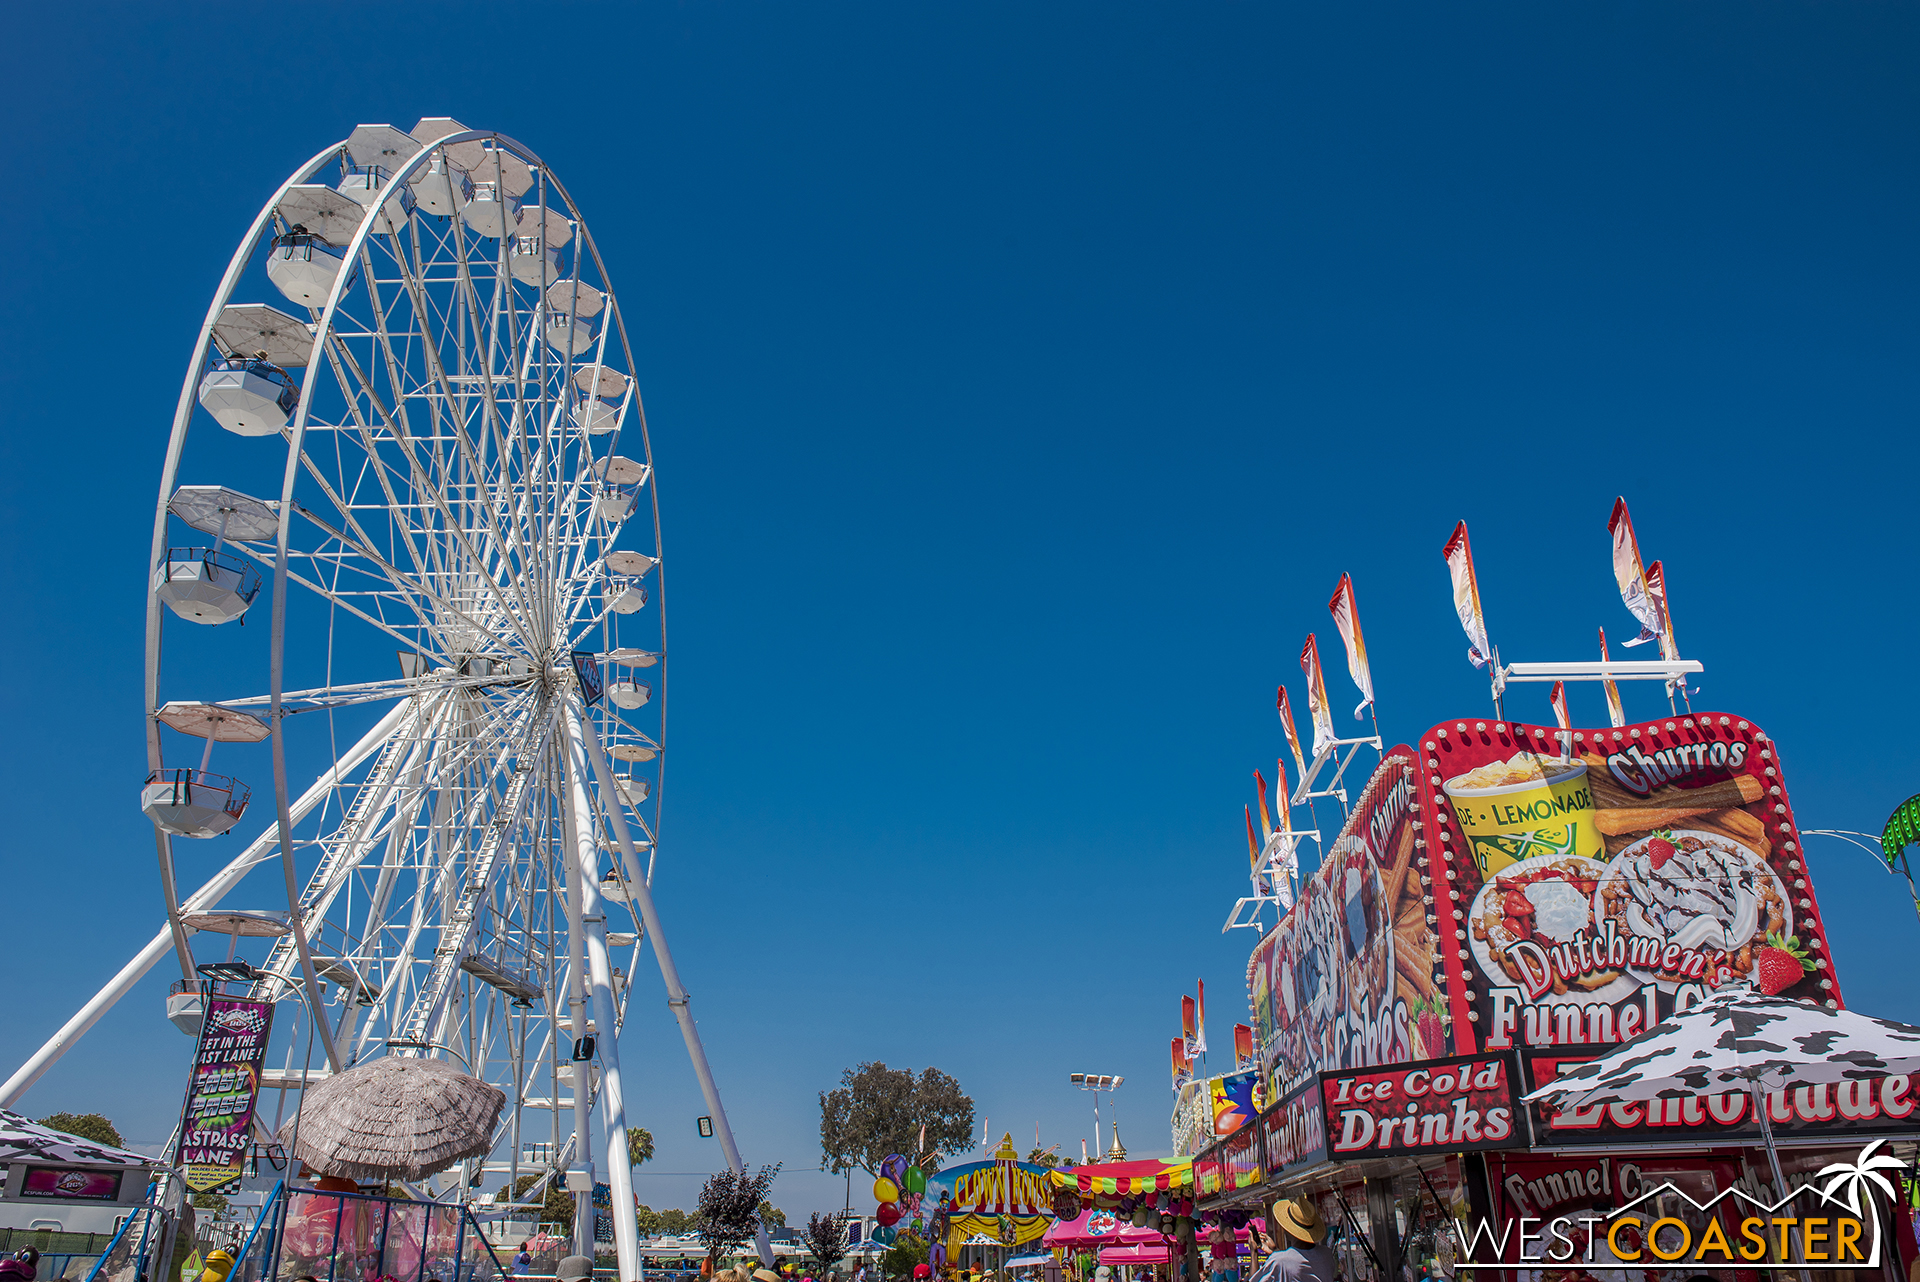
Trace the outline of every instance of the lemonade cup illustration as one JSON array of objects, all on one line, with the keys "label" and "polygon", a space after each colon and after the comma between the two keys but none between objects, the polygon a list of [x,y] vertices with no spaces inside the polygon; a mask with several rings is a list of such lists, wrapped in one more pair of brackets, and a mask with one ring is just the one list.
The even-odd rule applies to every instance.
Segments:
[{"label": "lemonade cup illustration", "polygon": [[1595,808],[1585,763],[1521,752],[1510,760],[1491,763],[1447,780],[1444,787],[1462,835],[1484,877],[1491,877],[1518,861],[1544,856],[1603,857],[1603,840],[1595,821]]}]

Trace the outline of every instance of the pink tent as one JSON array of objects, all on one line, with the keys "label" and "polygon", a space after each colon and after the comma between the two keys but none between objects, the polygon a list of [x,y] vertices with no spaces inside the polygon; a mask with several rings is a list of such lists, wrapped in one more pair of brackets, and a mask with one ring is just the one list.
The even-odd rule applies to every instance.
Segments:
[{"label": "pink tent", "polygon": [[1098,1257],[1100,1263],[1108,1265],[1148,1265],[1166,1263],[1170,1260],[1170,1249],[1165,1245],[1156,1246],[1144,1244],[1111,1246],[1100,1251]]}]

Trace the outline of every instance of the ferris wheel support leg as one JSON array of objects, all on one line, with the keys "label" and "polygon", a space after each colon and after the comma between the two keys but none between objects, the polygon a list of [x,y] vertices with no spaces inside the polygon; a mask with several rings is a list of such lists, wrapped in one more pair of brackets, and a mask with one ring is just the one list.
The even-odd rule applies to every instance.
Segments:
[{"label": "ferris wheel support leg", "polygon": [[[0,1088],[0,1108],[12,1109],[31,1086],[56,1062],[164,956],[173,940],[171,921],[13,1075]],[[339,775],[353,769],[384,742],[400,724],[411,704],[403,700],[327,771],[291,807],[293,822],[301,821],[333,788]],[[270,827],[224,868],[186,899],[183,909],[189,911],[204,911],[217,906],[223,896],[243,879],[277,841],[277,829]]]},{"label": "ferris wheel support leg", "polygon": [[[693,1068],[715,1125],[715,1131],[730,1169],[739,1174],[745,1170],[690,1009],[690,997],[679,978],[649,886],[643,876],[620,805],[609,804],[606,813],[627,874],[628,887],[652,944],[668,995],[668,1003],[680,1027]],[[602,744],[590,721],[580,717],[577,696],[568,697],[569,726],[577,726],[603,794],[612,799],[620,795]],[[763,1264],[771,1267],[774,1260],[764,1224],[756,1232],[757,1252]]]},{"label": "ferris wheel support leg", "polygon": [[[566,711],[568,805],[575,843],[572,875],[579,877],[581,918],[585,928],[585,942],[593,1012],[599,1036],[596,1044],[603,1068],[602,1089],[610,1196],[610,1213],[615,1237],[619,1282],[638,1282],[641,1267],[618,1044],[616,1016],[602,898],[598,884],[597,855],[598,834],[586,788],[587,767],[582,749],[579,717],[570,701]],[[576,1083],[576,1100],[583,1097]]]},{"label": "ferris wheel support leg", "polygon": [[[568,949],[567,996],[573,1042],[576,1048],[587,1034],[589,1018],[585,987],[584,928],[586,882],[590,879],[581,866],[590,859],[596,862],[596,837],[590,825],[590,810],[578,803],[570,787],[563,812],[564,867],[567,884]],[[591,1096],[591,1062],[571,1061],[574,1126],[573,1165],[586,1169],[590,1188],[572,1191],[575,1208],[572,1233],[574,1253],[592,1258],[594,1241],[591,1191],[592,1157],[590,1102]],[[569,785],[578,787],[569,749],[563,748],[563,765]],[[583,853],[581,840],[587,843]]]}]

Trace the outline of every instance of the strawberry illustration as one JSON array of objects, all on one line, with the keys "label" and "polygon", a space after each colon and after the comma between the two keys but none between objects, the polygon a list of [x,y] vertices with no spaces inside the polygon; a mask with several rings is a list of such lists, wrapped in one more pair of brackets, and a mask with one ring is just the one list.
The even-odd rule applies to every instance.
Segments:
[{"label": "strawberry illustration", "polygon": [[1646,847],[1650,865],[1653,870],[1660,870],[1677,852],[1670,839],[1672,834],[1667,830],[1662,830],[1655,833],[1648,841]]},{"label": "strawberry illustration", "polygon": [[1755,981],[1760,991],[1767,995],[1777,995],[1800,981],[1806,973],[1815,967],[1796,937],[1789,936],[1784,939],[1777,933],[1771,933],[1766,936],[1767,944],[1755,952]]},{"label": "strawberry illustration", "polygon": [[1419,1012],[1416,1022],[1416,1032],[1429,1057],[1437,1057],[1445,1053],[1445,1036],[1436,1001]]}]

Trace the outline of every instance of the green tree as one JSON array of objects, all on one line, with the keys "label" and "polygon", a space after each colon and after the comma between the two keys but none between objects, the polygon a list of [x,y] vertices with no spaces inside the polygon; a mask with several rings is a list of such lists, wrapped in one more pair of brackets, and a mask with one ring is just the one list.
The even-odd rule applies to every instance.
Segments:
[{"label": "green tree", "polygon": [[911,1278],[917,1265],[928,1262],[930,1253],[928,1243],[911,1232],[902,1232],[881,1258],[881,1270],[884,1276],[890,1278]]},{"label": "green tree", "polygon": [[[574,1197],[560,1186],[561,1180],[557,1177],[549,1181],[543,1192],[543,1199],[538,1214],[541,1222],[559,1222],[563,1227],[563,1235],[572,1233],[574,1212]],[[509,1190],[504,1186],[498,1191],[497,1201],[524,1202],[527,1193],[543,1176],[542,1172],[520,1176],[515,1182],[509,1197]]]},{"label": "green tree", "polygon": [[658,1213],[661,1233],[677,1236],[690,1232],[694,1228],[695,1217],[680,1209],[674,1208]]},{"label": "green tree", "polygon": [[76,1114],[62,1112],[40,1119],[39,1124],[60,1132],[98,1143],[124,1148],[124,1141],[113,1123],[106,1117],[98,1113]]},{"label": "green tree", "polygon": [[647,1129],[639,1127],[629,1127],[627,1131],[627,1144],[630,1165],[638,1166],[652,1159],[655,1151],[654,1138]]},{"label": "green tree", "polygon": [[787,1220],[784,1212],[767,1201],[763,1200],[757,1209],[761,1224],[769,1228],[787,1226]]},{"label": "green tree", "polygon": [[208,1192],[195,1192],[191,1199],[192,1205],[197,1208],[211,1211],[217,1216],[225,1212],[228,1207],[228,1198],[223,1194]]},{"label": "green tree", "polygon": [[1035,1164],[1047,1167],[1058,1167],[1062,1161],[1061,1157],[1053,1150],[1059,1146],[1055,1145],[1043,1150],[1037,1147],[1033,1148],[1027,1156],[1026,1161],[1031,1164]]},{"label": "green tree", "polygon": [[[958,1152],[971,1144],[974,1105],[953,1077],[929,1066],[916,1077],[912,1070],[893,1070],[881,1062],[866,1062],[843,1072],[840,1088],[820,1094],[822,1152],[828,1170],[842,1174],[858,1168],[874,1174],[887,1154],[910,1155],[923,1169],[934,1170],[942,1154]],[[926,1150],[919,1148],[923,1126]]]}]

